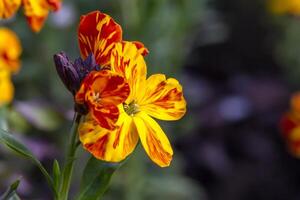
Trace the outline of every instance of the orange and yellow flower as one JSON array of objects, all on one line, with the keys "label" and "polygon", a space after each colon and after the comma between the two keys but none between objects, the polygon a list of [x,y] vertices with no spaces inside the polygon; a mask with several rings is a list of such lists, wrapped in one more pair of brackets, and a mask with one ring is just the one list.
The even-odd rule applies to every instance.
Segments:
[{"label": "orange and yellow flower", "polygon": [[166,79],[165,75],[161,74],[155,74],[146,79],[147,70],[145,61],[140,50],[135,43],[129,42],[117,42],[111,50],[110,63],[111,71],[121,75],[125,78],[129,85],[130,89],[130,94],[124,103],[118,106],[120,115],[116,123],[116,127],[113,131],[102,127],[95,119],[90,112],[86,117],[84,121],[79,128],[80,139],[86,149],[99,159],[111,162],[118,162],[126,158],[135,148],[139,140],[139,138],[146,152],[153,162],[162,167],[169,166],[172,159],[173,151],[169,141],[164,132],[156,121],[152,117],[162,120],[178,120],[186,113],[186,105],[181,86],[177,80],[172,78]]},{"label": "orange and yellow flower", "polygon": [[0,94],[0,106],[11,102],[13,98],[14,89],[13,85],[11,81],[11,73],[15,73],[19,70],[20,66],[20,60],[19,60],[22,50],[22,48],[19,40],[16,34],[12,31],[6,28],[0,28],[0,91],[2,91]]},{"label": "orange and yellow flower", "polygon": [[12,17],[17,11],[21,4],[21,2],[24,8],[24,13],[26,17],[27,21],[31,28],[34,32],[39,32],[43,26],[45,21],[47,18],[50,11],[58,11],[61,5],[61,0],[0,0],[0,19],[6,19]]},{"label": "orange and yellow flower", "polygon": [[21,0],[0,0],[0,19],[4,19],[12,17],[17,11],[19,8],[21,4]]},{"label": "orange and yellow flower", "polygon": [[300,13],[300,1],[298,0],[269,0],[270,2],[270,10],[275,14],[286,14],[299,15]]}]

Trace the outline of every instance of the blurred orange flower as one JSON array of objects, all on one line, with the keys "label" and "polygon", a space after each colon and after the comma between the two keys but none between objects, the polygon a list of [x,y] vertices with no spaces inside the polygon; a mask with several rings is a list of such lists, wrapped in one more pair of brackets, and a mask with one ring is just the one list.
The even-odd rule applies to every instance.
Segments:
[{"label": "blurred orange flower", "polygon": [[20,65],[20,56],[22,52],[22,48],[19,40],[17,35],[12,31],[6,28],[0,28],[0,91],[2,91],[0,94],[0,105],[6,104],[10,102],[13,98],[13,96],[14,88],[10,78],[12,73],[15,73],[19,71]]},{"label": "blurred orange flower", "polygon": [[[49,11],[56,11],[60,9],[61,4],[61,0],[22,0],[22,3],[24,7],[24,13],[26,17],[28,23],[31,28],[34,32],[39,32],[43,26],[44,23],[47,18]],[[17,11],[21,3],[21,0],[0,0],[0,19],[6,19],[12,17]]]},{"label": "blurred orange flower", "polygon": [[4,19],[12,17],[17,11],[19,8],[21,4],[21,0],[0,0],[0,19]]},{"label": "blurred orange flower", "polygon": [[292,96],[291,101],[291,110],[285,114],[283,116],[280,123],[280,127],[282,132],[288,148],[292,155],[293,155],[300,158],[300,93],[297,93]]},{"label": "blurred orange flower", "polygon": [[153,162],[162,167],[169,166],[172,159],[173,151],[169,141],[164,132],[156,121],[152,117],[162,120],[178,120],[186,113],[186,105],[181,86],[177,80],[172,78],[167,79],[163,74],[155,74],[146,79],[147,70],[145,61],[141,53],[135,44],[130,42],[120,42],[115,44],[111,52],[110,64],[112,71],[121,75],[125,78],[129,85],[130,89],[130,94],[124,103],[118,106],[120,111],[120,116],[116,124],[116,129],[112,131],[101,127],[90,114],[86,115],[84,122],[79,126],[80,139],[86,149],[99,159],[112,162],[118,162],[126,158],[135,148],[139,138],[146,152]]}]

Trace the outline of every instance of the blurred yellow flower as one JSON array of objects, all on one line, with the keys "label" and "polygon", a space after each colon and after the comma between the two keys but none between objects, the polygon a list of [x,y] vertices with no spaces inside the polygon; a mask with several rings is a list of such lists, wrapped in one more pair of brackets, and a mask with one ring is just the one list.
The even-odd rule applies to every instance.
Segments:
[{"label": "blurred yellow flower", "polygon": [[6,19],[12,17],[17,11],[20,6],[21,2],[24,7],[24,13],[26,17],[27,21],[31,28],[34,32],[39,32],[41,29],[44,23],[47,18],[50,11],[56,11],[60,9],[61,4],[61,0],[0,0],[0,19]]},{"label": "blurred yellow flower", "polygon": [[0,70],[7,70],[13,73],[17,72],[19,70],[20,66],[20,62],[19,58],[22,52],[22,49],[20,41],[17,35],[12,31],[10,29],[1,27],[0,30]]},{"label": "blurred yellow flower", "polygon": [[299,15],[300,13],[300,1],[298,0],[270,0],[270,8],[271,12],[275,13],[276,14],[286,14]]},{"label": "blurred yellow flower", "polygon": [[165,75],[161,74],[155,74],[146,79],[147,70],[145,60],[135,44],[131,42],[118,42],[115,46],[111,53],[111,70],[123,76],[127,81],[130,88],[130,92],[129,96],[123,104],[119,105],[120,115],[116,125],[116,129],[112,131],[101,127],[93,118],[90,113],[86,116],[84,121],[79,128],[80,139],[86,149],[99,159],[112,162],[118,162],[126,158],[135,148],[140,138],[143,146],[150,159],[158,165],[162,167],[169,166],[172,159],[173,151],[169,141],[164,132],[156,121],[152,117],[162,120],[178,120],[186,113],[186,102],[183,96],[182,88],[178,81],[172,78],[166,79]]},{"label": "blurred yellow flower", "polygon": [[20,66],[20,61],[19,59],[22,52],[22,48],[18,37],[14,32],[6,28],[1,27],[3,28],[0,28],[0,92],[0,106],[11,102],[13,98],[14,90],[13,83],[12,85],[11,78],[11,73],[15,73],[19,70]]}]

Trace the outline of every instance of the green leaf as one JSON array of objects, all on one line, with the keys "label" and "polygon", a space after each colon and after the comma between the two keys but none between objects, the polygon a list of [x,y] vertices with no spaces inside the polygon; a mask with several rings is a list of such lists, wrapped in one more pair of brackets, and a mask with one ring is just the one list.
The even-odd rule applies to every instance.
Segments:
[{"label": "green leaf", "polygon": [[18,180],[13,183],[11,185],[7,190],[0,198],[0,200],[20,200],[20,197],[17,195],[16,190],[18,188],[20,181],[21,180]]},{"label": "green leaf", "polygon": [[60,169],[59,164],[57,160],[54,160],[53,167],[53,178],[54,186],[58,192],[58,190],[60,185],[59,186],[61,173]]},{"label": "green leaf", "polygon": [[84,170],[82,177],[80,189],[80,193],[77,199],[80,200],[96,200],[101,198],[106,190],[107,190],[109,183],[113,174],[122,164],[123,163],[111,163],[105,162],[98,160],[92,156],[89,160]]},{"label": "green leaf", "polygon": [[28,148],[23,144],[16,139],[15,139],[13,135],[7,132],[2,129],[0,129],[0,143],[2,143],[6,145],[6,146],[20,155],[30,160],[38,167],[45,177],[48,183],[51,188],[55,193],[56,195],[56,191],[54,187],[52,178],[50,176],[46,170],[42,165],[40,162]]}]

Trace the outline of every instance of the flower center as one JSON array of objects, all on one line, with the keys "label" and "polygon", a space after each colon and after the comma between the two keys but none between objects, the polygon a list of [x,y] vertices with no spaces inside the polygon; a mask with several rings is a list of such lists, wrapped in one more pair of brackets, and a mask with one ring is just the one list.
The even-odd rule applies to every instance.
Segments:
[{"label": "flower center", "polygon": [[139,105],[133,101],[132,102],[128,104],[124,103],[123,102],[123,107],[126,113],[130,116],[132,116],[137,113],[140,112],[139,107]]},{"label": "flower center", "polygon": [[100,93],[98,92],[94,92],[93,95],[93,99],[96,103],[100,103],[99,102],[101,98],[100,97]]}]

